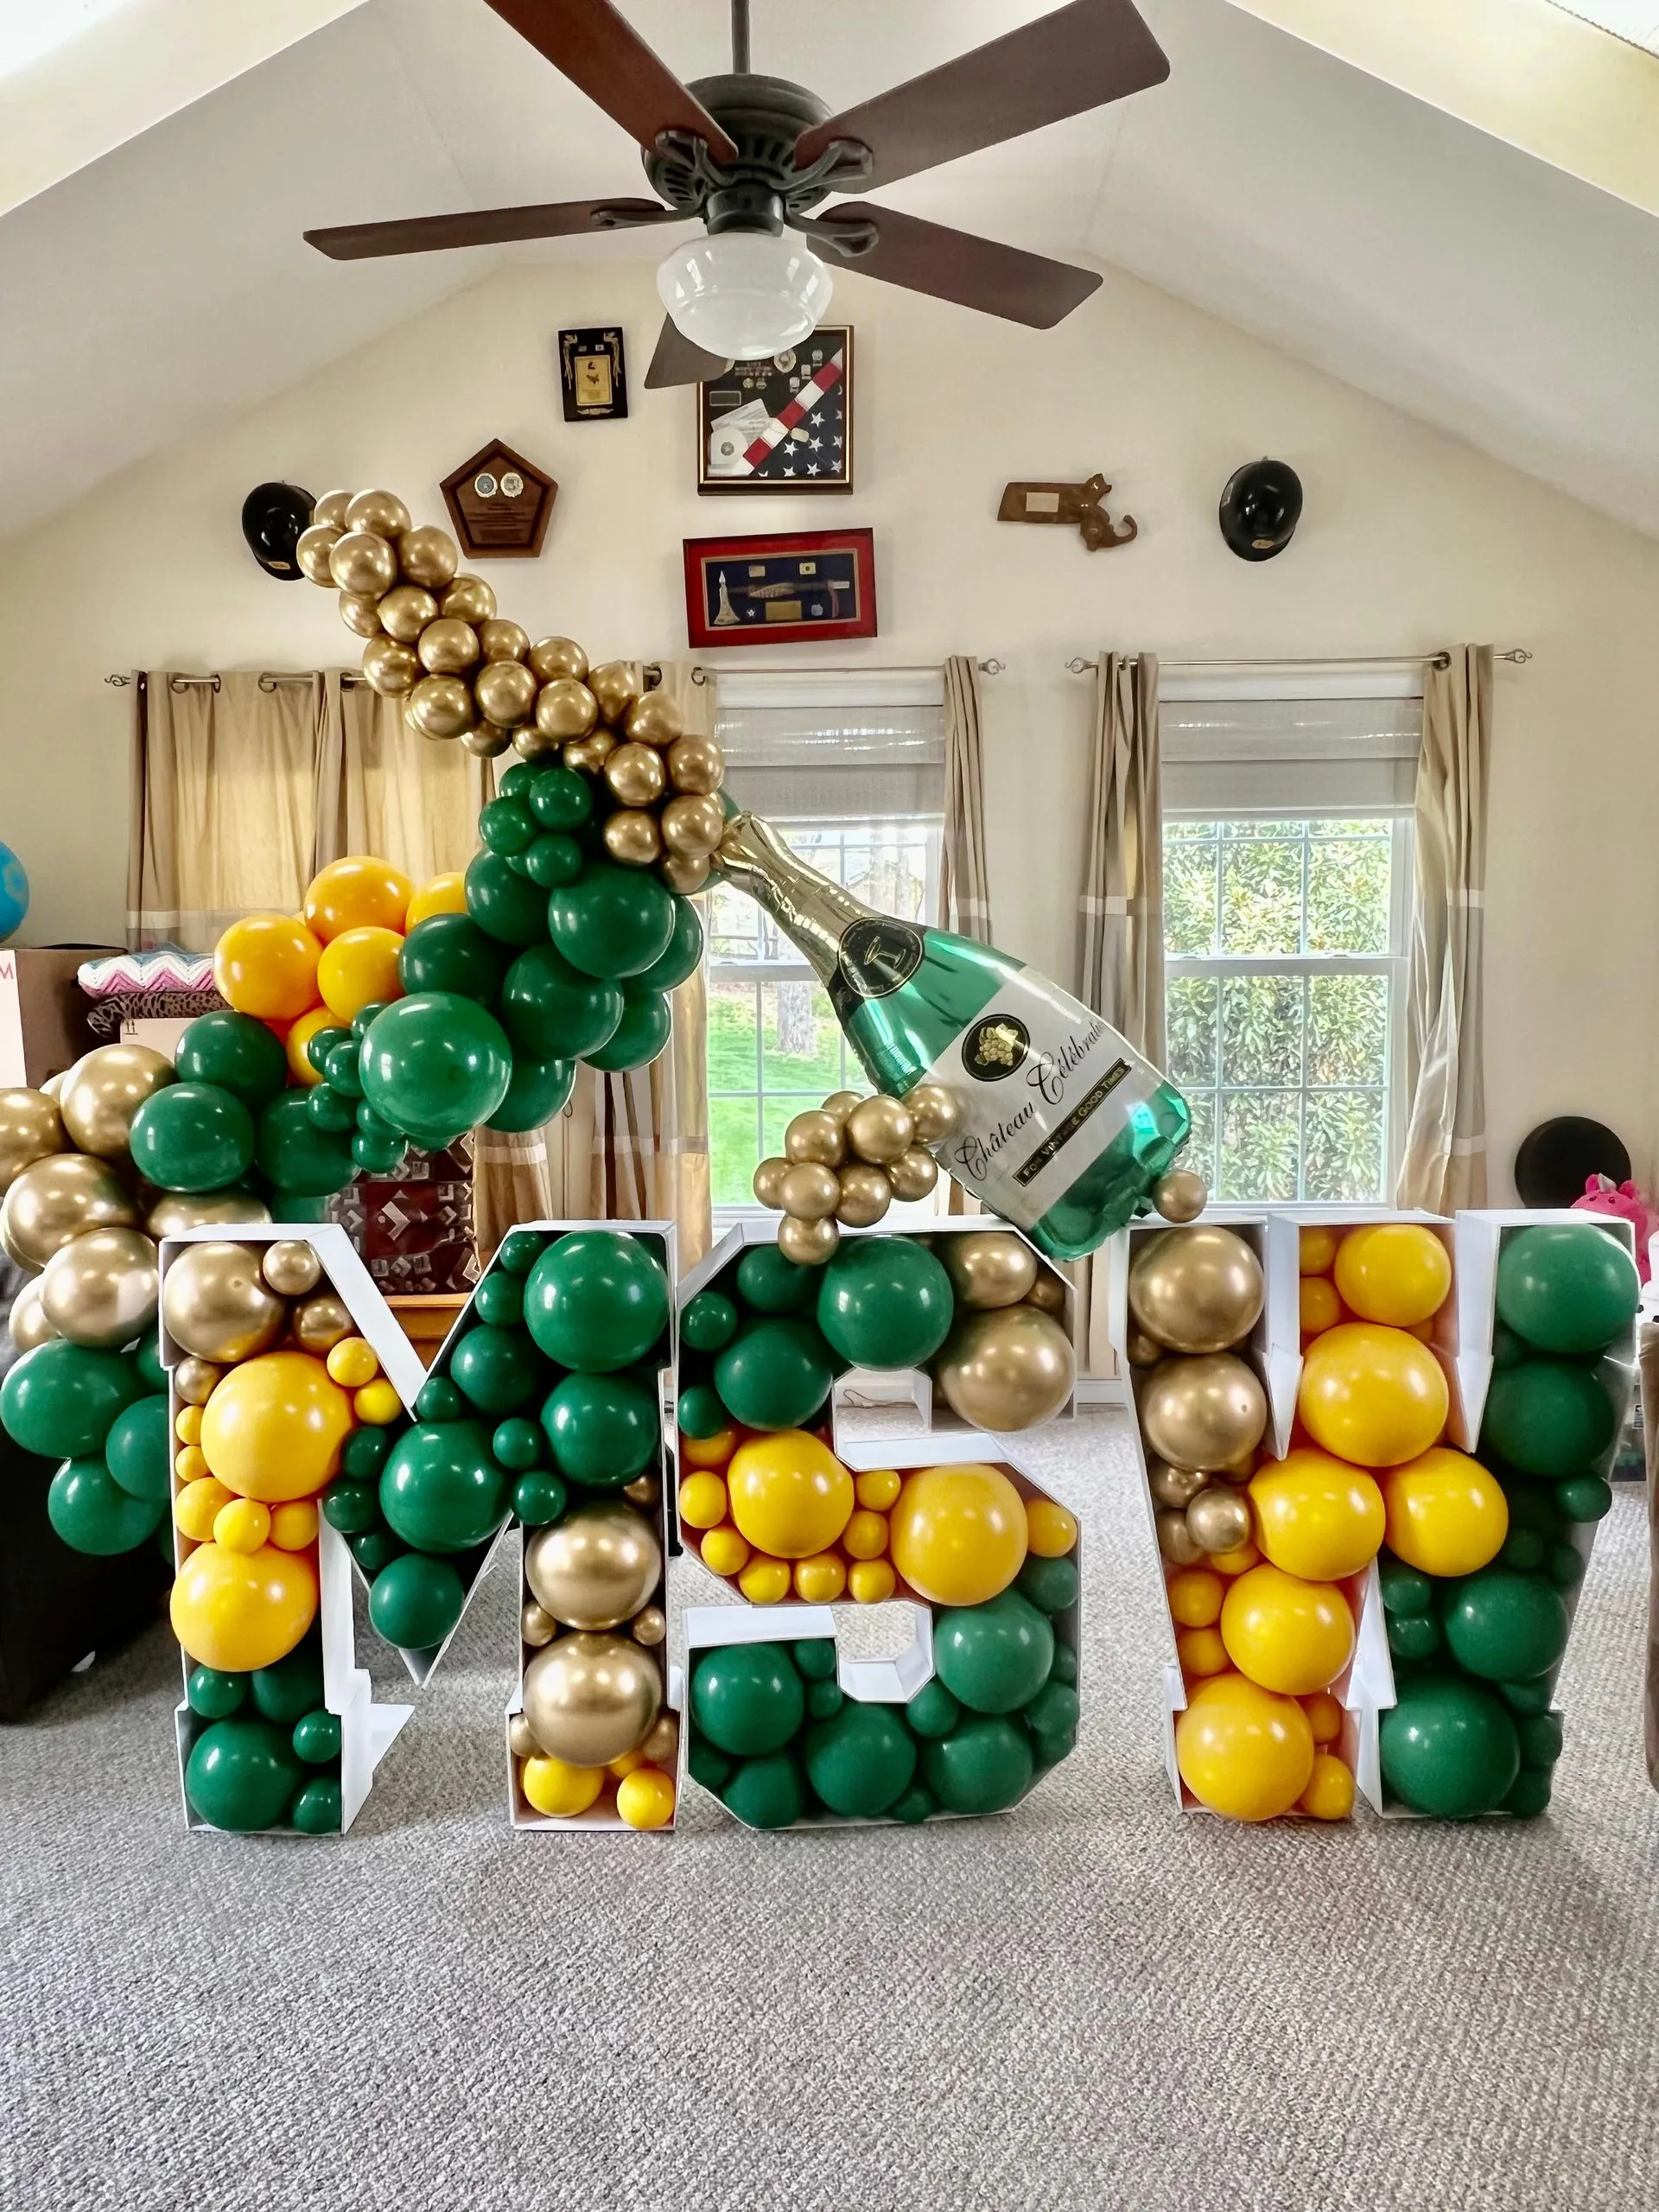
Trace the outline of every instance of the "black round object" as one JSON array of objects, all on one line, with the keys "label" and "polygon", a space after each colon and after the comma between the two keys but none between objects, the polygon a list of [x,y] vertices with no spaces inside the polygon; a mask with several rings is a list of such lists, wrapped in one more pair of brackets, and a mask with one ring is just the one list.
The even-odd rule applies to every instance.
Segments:
[{"label": "black round object", "polygon": [[298,538],[310,523],[315,505],[314,496],[301,487],[282,481],[258,484],[245,498],[240,514],[243,535],[258,563],[268,574],[283,580],[301,580],[296,550]]},{"label": "black round object", "polygon": [[1300,519],[1303,503],[1302,485],[1294,470],[1284,462],[1266,458],[1236,469],[1224,488],[1219,508],[1219,524],[1224,539],[1236,556],[1254,563],[1271,559],[1289,543]]},{"label": "black round object", "polygon": [[1599,1173],[1618,1185],[1631,1178],[1631,1159],[1624,1144],[1611,1128],[1590,1118],[1565,1115],[1535,1126],[1519,1144],[1514,1165],[1514,1180],[1522,1205],[1529,1209],[1563,1209],[1584,1196],[1587,1179]]}]

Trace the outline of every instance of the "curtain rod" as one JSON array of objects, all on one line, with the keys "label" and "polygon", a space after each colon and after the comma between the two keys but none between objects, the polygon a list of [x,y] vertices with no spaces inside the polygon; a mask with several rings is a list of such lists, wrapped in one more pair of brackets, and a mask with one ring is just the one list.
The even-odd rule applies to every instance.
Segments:
[{"label": "curtain rod", "polygon": [[[259,671],[260,688],[271,690],[280,684],[298,683],[308,683],[313,681],[315,671]],[[217,691],[221,688],[219,673],[202,675],[171,675],[168,680],[174,690],[207,687]],[[107,685],[126,689],[135,678],[127,673],[111,672],[104,680]],[[340,676],[345,685],[354,689],[366,683],[368,678],[355,671],[343,670]],[[148,672],[139,671],[136,679],[141,689],[148,684]]]},{"label": "curtain rod", "polygon": [[[1443,670],[1450,665],[1450,653],[1444,649],[1432,653],[1346,657],[1311,656],[1236,657],[1160,663],[1160,674],[1181,674],[1208,669],[1271,668],[1368,669],[1391,666],[1431,666]],[[1529,663],[1535,656],[1524,646],[1494,651],[1494,660],[1516,664]],[[1074,674],[1092,673],[1098,664],[1096,659],[1076,655],[1065,664]],[[1139,655],[1128,658],[1130,667],[1138,664]]]},{"label": "curtain rod", "polygon": [[[750,668],[724,667],[724,672],[740,675],[772,676],[788,674],[813,677],[930,677],[941,676],[943,664],[906,666],[874,666],[860,664],[802,665],[792,664],[769,664]],[[694,664],[690,673],[693,683],[702,686],[722,673],[722,670]],[[993,677],[1005,671],[1007,664],[994,657],[975,662],[979,671]]]}]

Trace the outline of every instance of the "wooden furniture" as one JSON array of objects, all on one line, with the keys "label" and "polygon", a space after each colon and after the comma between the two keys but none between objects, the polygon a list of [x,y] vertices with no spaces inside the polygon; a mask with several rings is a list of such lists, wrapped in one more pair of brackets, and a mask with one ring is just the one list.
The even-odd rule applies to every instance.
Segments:
[{"label": "wooden furniture", "polygon": [[426,1366],[429,1367],[442,1343],[467,1303],[469,1293],[391,1296],[385,1300]]}]

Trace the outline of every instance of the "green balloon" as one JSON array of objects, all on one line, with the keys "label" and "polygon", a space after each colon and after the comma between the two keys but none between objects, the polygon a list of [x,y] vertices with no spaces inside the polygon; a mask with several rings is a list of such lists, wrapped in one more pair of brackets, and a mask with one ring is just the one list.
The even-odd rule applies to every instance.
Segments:
[{"label": "green balloon", "polygon": [[158,1329],[153,1327],[126,1356],[133,1360],[140,1380],[147,1391],[166,1395],[169,1386],[169,1375],[161,1361]]},{"label": "green balloon", "polygon": [[353,1015],[350,1025],[350,1036],[360,1046],[374,1020],[385,1007],[390,1001],[371,1001],[361,1007]]},{"label": "green balloon", "polygon": [[[369,1481],[377,1478],[389,1453],[392,1439],[391,1430],[384,1425],[365,1425],[350,1433],[341,1450],[341,1471],[353,1481]],[[457,1403],[456,1413],[463,1409]]]},{"label": "green balloon", "polygon": [[123,1356],[53,1340],[26,1351],[9,1370],[0,1389],[0,1419],[11,1439],[23,1449],[49,1459],[83,1459],[101,1452],[118,1413],[145,1392],[132,1362]]},{"label": "green balloon", "polygon": [[1077,1603],[1079,1588],[1078,1569],[1073,1557],[1044,1558],[1031,1554],[1017,1575],[1015,1587],[1039,1611],[1052,1617],[1068,1611]]},{"label": "green balloon", "polygon": [[890,1809],[890,1816],[894,1821],[907,1825],[919,1825],[938,1808],[931,1794],[923,1785],[917,1783],[900,1796]]},{"label": "green balloon", "polygon": [[531,882],[549,891],[574,883],[582,873],[585,863],[582,849],[574,838],[554,831],[542,831],[522,857],[523,872]]},{"label": "green balloon", "polygon": [[1547,1808],[1551,1797],[1552,1778],[1548,1770],[1523,1768],[1503,1801],[1500,1809],[1518,1819],[1535,1818]]},{"label": "green balloon", "polygon": [[1057,1641],[1049,1680],[1068,1686],[1075,1686],[1078,1676],[1078,1660],[1075,1646]]},{"label": "green balloon", "polygon": [[330,1026],[318,1030],[308,1039],[305,1048],[306,1058],[319,1077],[325,1076],[327,1055],[339,1045],[353,1042],[350,1027]]},{"label": "green balloon", "polygon": [[534,841],[537,832],[536,819],[520,797],[505,795],[486,804],[478,816],[478,830],[483,842],[491,851],[508,856],[525,851]]},{"label": "green balloon", "polygon": [[816,1303],[820,1286],[820,1268],[805,1267],[787,1259],[773,1243],[752,1246],[740,1258],[736,1271],[737,1289],[744,1301],[753,1310],[769,1315],[802,1314],[810,1311]]},{"label": "green balloon", "polygon": [[421,1553],[451,1554],[467,1551],[493,1537],[507,1516],[506,1478],[491,1452],[487,1432],[476,1421],[467,1421],[418,1424],[405,1431],[394,1446],[380,1479],[380,1509],[391,1529]]},{"label": "green balloon", "polygon": [[[309,1114],[307,1092],[294,1090],[282,1094],[264,1109],[258,1124],[257,1156],[260,1171],[276,1189],[304,1197],[322,1198],[346,1187],[356,1171],[349,1141],[321,1128]],[[290,1217],[274,1210],[274,1219]]]},{"label": "green balloon", "polygon": [[1537,1716],[1549,1709],[1554,1690],[1554,1676],[1547,1675],[1527,1681],[1503,1681],[1493,1685],[1509,1708],[1516,1714],[1524,1717]]},{"label": "green balloon", "polygon": [[526,798],[543,764],[518,760],[512,763],[498,775],[497,786],[499,795],[518,798]]},{"label": "green balloon", "polygon": [[1572,1523],[1595,1522],[1610,1511],[1613,1497],[1610,1483],[1599,1476],[1587,1475],[1568,1478],[1554,1485],[1554,1500],[1564,1519]]},{"label": "green balloon", "polygon": [[527,1278],[542,1252],[552,1241],[550,1237],[535,1231],[515,1230],[504,1237],[496,1255],[497,1263],[510,1274]]},{"label": "green balloon", "polygon": [[1544,1576],[1489,1566],[1452,1586],[1443,1606],[1443,1627],[1452,1655],[1468,1672],[1493,1681],[1526,1681],[1543,1674],[1558,1664],[1565,1650],[1570,1626],[1567,1607],[1558,1589]]},{"label": "green balloon", "polygon": [[831,1680],[837,1672],[837,1655],[834,1639],[827,1637],[799,1640],[791,1646],[791,1656],[797,1670],[805,1681],[823,1682]]},{"label": "green balloon", "polygon": [[1466,1818],[1497,1810],[1514,1785],[1521,1766],[1516,1721],[1491,1690],[1478,1681],[1427,1675],[1398,1685],[1397,1702],[1380,1716],[1380,1761],[1383,1783],[1411,1809],[1438,1818]]},{"label": "green balloon", "polygon": [[1631,1325],[1640,1295],[1639,1276],[1633,1257],[1606,1230],[1587,1221],[1580,1224],[1545,1224],[1510,1231],[1504,1238],[1497,1268],[1496,1306],[1499,1319],[1531,1345],[1551,1353],[1569,1355],[1599,1351]]},{"label": "green balloon", "polygon": [[1497,1555],[1498,1563],[1508,1568],[1524,1573],[1535,1572],[1544,1567],[1548,1555],[1548,1547],[1542,1533],[1532,1529],[1512,1527]]},{"label": "green balloon", "polygon": [[254,1161],[255,1125],[247,1107],[231,1090],[205,1081],[179,1081],[156,1090],[139,1106],[130,1128],[130,1149],[133,1165],[142,1176],[162,1189],[175,1192],[203,1192],[219,1190],[244,1178]]},{"label": "green balloon", "polygon": [[1075,1746],[1080,1715],[1080,1702],[1074,1687],[1050,1681],[1022,1710],[1021,1717],[1030,1735],[1038,1761],[1044,1767],[1052,1766],[1067,1756]]},{"label": "green balloon", "polygon": [[462,1421],[468,1416],[469,1402],[457,1384],[446,1376],[429,1376],[417,1394],[415,1403],[416,1416],[423,1422]]},{"label": "green balloon", "polygon": [[1427,1612],[1433,1605],[1435,1587],[1428,1576],[1404,1563],[1385,1550],[1378,1559],[1380,1589],[1385,1610],[1391,1614],[1418,1615]]},{"label": "green balloon", "polygon": [[499,1423],[491,1437],[493,1453],[499,1462],[511,1471],[521,1473],[541,1467],[545,1464],[547,1447],[544,1434],[537,1421],[522,1416],[514,1416]]},{"label": "green balloon", "polygon": [[1056,1641],[1049,1618],[1016,1591],[1009,1590],[978,1605],[941,1611],[934,1624],[934,1656],[938,1675],[955,1698],[972,1711],[988,1713],[1010,1713],[1027,1706],[1048,1679]]},{"label": "green balloon", "polygon": [[308,1099],[308,1112],[318,1128],[329,1135],[350,1136],[355,1130],[355,1103],[353,1099],[337,1090],[326,1080],[310,1089]]},{"label": "green balloon", "polygon": [[185,1794],[191,1810],[208,1825],[222,1830],[248,1833],[271,1827],[283,1821],[303,1771],[287,1736],[266,1720],[249,1719],[229,1719],[212,1723],[196,1740],[186,1765]]},{"label": "green balloon", "polygon": [[517,1411],[543,1391],[546,1371],[529,1334],[522,1326],[503,1327],[481,1325],[469,1328],[455,1344],[449,1358],[449,1376],[473,1408],[496,1417]]},{"label": "green balloon", "polygon": [[527,794],[529,808],[542,829],[569,833],[582,827],[594,813],[594,790],[582,776],[560,765],[545,768],[531,781]]},{"label": "green balloon", "polygon": [[1440,1649],[1441,1636],[1439,1622],[1432,1613],[1395,1614],[1387,1616],[1387,1633],[1390,1651],[1398,1658],[1419,1663],[1434,1656]]},{"label": "green balloon", "polygon": [[624,1008],[617,1028],[607,1043],[584,1055],[588,1065],[606,1073],[626,1072],[651,1064],[665,1050],[671,1036],[672,1018],[668,999],[661,994],[644,992],[631,984],[624,993]]},{"label": "green balloon", "polygon": [[524,1317],[524,1282],[500,1267],[490,1268],[478,1285],[473,1295],[472,1312],[476,1319],[495,1326],[506,1327],[521,1324]]},{"label": "green balloon", "polygon": [[1597,1376],[1581,1366],[1554,1359],[1536,1359],[1495,1373],[1491,1380],[1482,1427],[1480,1457],[1490,1450],[1525,1474],[1564,1478],[1591,1470],[1614,1442],[1618,1417],[1611,1395]]},{"label": "green balloon", "polygon": [[835,1374],[823,1338],[807,1322],[789,1319],[770,1318],[749,1323],[716,1358],[715,1376],[721,1398],[733,1418],[758,1430],[806,1427],[822,1407]]},{"label": "green balloon", "polygon": [[1563,1746],[1563,1722],[1559,1713],[1545,1712],[1522,1719],[1517,1725],[1517,1735],[1523,1769],[1548,1769],[1559,1760]]},{"label": "green balloon", "polygon": [[573,1092],[576,1067],[575,1060],[555,1058],[537,1060],[514,1048],[511,1080],[502,1103],[485,1126],[499,1131],[518,1133],[543,1127],[562,1111]]},{"label": "green balloon", "polygon": [[631,989],[666,994],[687,981],[701,963],[704,941],[702,926],[694,903],[688,897],[674,896],[673,931],[667,948],[657,961],[633,979]]},{"label": "green balloon", "polygon": [[908,1725],[916,1734],[925,1738],[940,1738],[950,1733],[962,1719],[962,1707],[937,1675],[910,1700],[905,1710]]},{"label": "green balloon", "polygon": [[120,1487],[134,1497],[166,1503],[171,1496],[172,1436],[167,1395],[158,1393],[137,1399],[118,1414],[105,1441],[104,1456],[109,1472]]},{"label": "green balloon", "polygon": [[399,975],[405,994],[449,991],[492,1007],[496,1004],[511,957],[499,942],[488,935],[467,915],[446,912],[417,922],[405,938],[398,959]]},{"label": "green balloon", "polygon": [[746,1826],[762,1830],[778,1830],[793,1826],[803,1819],[806,1808],[805,1790],[797,1759],[791,1752],[782,1751],[740,1762],[719,1794],[727,1808]]},{"label": "green balloon", "polygon": [[264,1718],[290,1729],[302,1716],[324,1702],[324,1678],[319,1641],[313,1636],[281,1660],[254,1671],[249,1677],[255,1707]]},{"label": "green balloon", "polygon": [[330,1484],[321,1500],[321,1515],[338,1532],[348,1536],[365,1533],[380,1524],[378,1484],[368,1480],[356,1481],[338,1478]]},{"label": "green balloon", "polygon": [[849,1818],[877,1818],[910,1786],[917,1768],[917,1745],[892,1705],[849,1700],[831,1718],[813,1721],[805,1732],[804,1757],[807,1777],[815,1793],[830,1812]]},{"label": "green balloon", "polygon": [[163,1522],[167,1510],[166,1502],[136,1497],[116,1482],[100,1457],[73,1459],[53,1477],[47,1496],[48,1516],[56,1534],[73,1550],[92,1556],[111,1556],[128,1552],[144,1541]]},{"label": "green balloon", "polygon": [[407,1131],[428,1149],[443,1148],[494,1113],[505,1097],[512,1073],[512,1049],[499,1022],[486,1008],[452,992],[425,992],[405,997],[382,1009],[367,1033],[362,1049],[362,1077],[365,1098],[393,1126]]},{"label": "green balloon", "polygon": [[525,1321],[539,1349],[561,1366],[592,1374],[613,1372],[644,1361],[661,1345],[671,1304],[665,1268],[638,1237],[601,1229],[584,1229],[561,1236],[544,1251],[531,1271],[525,1291]]},{"label": "green balloon", "polygon": [[519,1475],[512,1491],[512,1510],[525,1527],[537,1528],[555,1524],[563,1516],[569,1501],[564,1485],[557,1476],[544,1470],[535,1470]]},{"label": "green balloon", "polygon": [[360,1039],[347,1031],[340,1041],[331,1046],[323,1057],[323,1077],[328,1087],[341,1096],[355,1101],[363,1097],[361,1071],[362,1049]]},{"label": "green balloon", "polygon": [[249,1015],[226,1009],[209,1012],[191,1021],[180,1035],[173,1057],[181,1081],[211,1084],[230,1092],[254,1114],[287,1086],[289,1072],[284,1046],[263,1022]]},{"label": "green balloon", "polygon": [[289,1815],[294,1829],[304,1834],[317,1835],[338,1833],[342,1826],[343,1805],[341,1785],[337,1777],[317,1775],[307,1780],[295,1798]]},{"label": "green balloon", "polygon": [[682,1390],[677,1403],[677,1423],[683,1433],[696,1440],[714,1437],[727,1426],[729,1417],[721,1399],[711,1385],[698,1382]]},{"label": "green balloon", "polygon": [[839,1713],[846,1700],[838,1683],[833,1681],[820,1681],[809,1683],[806,1689],[806,1707],[809,1716],[814,1719],[826,1719]]},{"label": "green balloon", "polygon": [[321,1707],[301,1717],[294,1726],[291,1741],[296,1755],[307,1764],[325,1764],[340,1757],[342,1732],[340,1717]]},{"label": "green balloon", "polygon": [[546,908],[547,934],[571,964],[587,975],[616,980],[642,975],[667,953],[675,931],[674,897],[654,874],[598,860],[589,865],[577,882],[549,893]]},{"label": "green balloon", "polygon": [[922,1753],[923,1780],[945,1810],[978,1815],[1004,1810],[1014,1804],[1028,1790],[1035,1773],[1031,1740],[1015,1721],[1002,1716],[969,1714],[947,1736],[925,1744]]},{"label": "green balloon", "polygon": [[1545,1570],[1557,1587],[1569,1589],[1576,1586],[1582,1577],[1586,1562],[1584,1557],[1572,1542],[1565,1540],[1551,1546],[1546,1559]]},{"label": "green balloon", "polygon": [[467,1593],[453,1560],[414,1549],[392,1559],[375,1574],[369,1595],[370,1622],[385,1641],[404,1649],[425,1650],[442,1643],[454,1628],[464,1608]]},{"label": "green balloon", "polygon": [[722,1791],[734,1770],[734,1763],[701,1738],[693,1738],[686,1751],[687,1770],[702,1787],[715,1794]]},{"label": "green balloon", "polygon": [[551,945],[535,945],[512,962],[502,990],[502,1020],[514,1048],[537,1058],[580,1058],[597,1050],[609,1041],[622,1020],[625,1002],[620,985],[582,974]]},{"label": "green balloon", "polygon": [[351,1149],[354,1167],[366,1177],[385,1178],[392,1174],[410,1147],[402,1135],[384,1138],[359,1132],[351,1138]]},{"label": "green balloon", "polygon": [[954,1317],[954,1300],[949,1275],[932,1253],[912,1240],[890,1235],[846,1238],[822,1269],[817,1306],[818,1325],[829,1344],[847,1364],[884,1369],[922,1366],[943,1346]]},{"label": "green balloon", "polygon": [[205,1720],[219,1720],[232,1716],[244,1708],[248,1696],[248,1677],[245,1674],[197,1666],[191,1670],[187,1688],[187,1699],[192,1711]]},{"label": "green balloon", "polygon": [[654,1463],[660,1440],[657,1406],[652,1393],[627,1375],[567,1375],[548,1396],[540,1417],[559,1471],[569,1479],[594,1488],[620,1489]]},{"label": "green balloon", "polygon": [[680,1317],[680,1334],[682,1342],[694,1351],[709,1353],[717,1352],[731,1342],[737,1331],[739,1317],[735,1305],[718,1291],[709,1289],[698,1293],[689,1301]]},{"label": "green balloon", "polygon": [[789,1743],[801,1729],[806,1714],[802,1680],[787,1650],[779,1643],[764,1642],[715,1647],[702,1653],[696,1661],[691,1681],[691,1713],[696,1728],[720,1751],[745,1758],[775,1751]]},{"label": "green balloon", "polygon": [[506,945],[521,947],[547,941],[546,894],[512,869],[505,857],[486,849],[475,855],[465,873],[466,912],[486,935]]}]

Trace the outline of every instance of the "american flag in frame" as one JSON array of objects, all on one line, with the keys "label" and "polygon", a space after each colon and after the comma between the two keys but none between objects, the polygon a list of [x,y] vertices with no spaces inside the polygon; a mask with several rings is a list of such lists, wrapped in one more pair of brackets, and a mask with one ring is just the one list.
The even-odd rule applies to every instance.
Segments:
[{"label": "american flag in frame", "polygon": [[734,362],[723,375],[696,386],[698,492],[703,494],[850,493],[854,487],[853,333],[850,326],[824,325],[798,346],[765,360]]}]

